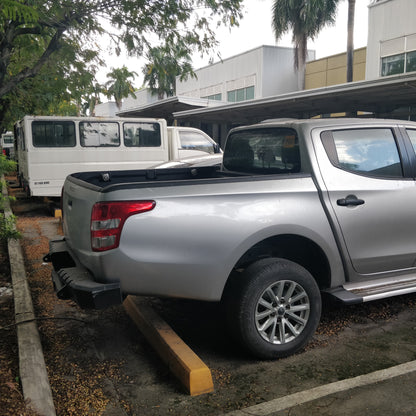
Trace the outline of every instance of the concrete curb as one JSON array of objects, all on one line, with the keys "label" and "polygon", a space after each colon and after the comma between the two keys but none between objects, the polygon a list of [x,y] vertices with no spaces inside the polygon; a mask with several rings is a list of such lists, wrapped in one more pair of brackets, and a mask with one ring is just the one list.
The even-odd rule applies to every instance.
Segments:
[{"label": "concrete curb", "polygon": [[[19,356],[19,369],[24,398],[28,406],[43,416],[56,416],[55,410],[40,338],[36,322],[30,290],[27,280],[22,251],[19,241],[13,239],[9,239],[8,244],[8,248],[15,307],[15,320],[17,328],[17,332]],[[13,215],[8,198],[7,187],[3,185],[2,194],[6,199],[4,202],[4,214],[7,219]],[[4,176],[1,179],[4,184]]]},{"label": "concrete curb", "polygon": [[381,382],[410,373],[416,372],[416,361],[412,361],[403,364],[370,373],[320,386],[306,390],[243,409],[227,413],[222,416],[266,416],[276,414],[277,412],[292,408],[330,395]]}]

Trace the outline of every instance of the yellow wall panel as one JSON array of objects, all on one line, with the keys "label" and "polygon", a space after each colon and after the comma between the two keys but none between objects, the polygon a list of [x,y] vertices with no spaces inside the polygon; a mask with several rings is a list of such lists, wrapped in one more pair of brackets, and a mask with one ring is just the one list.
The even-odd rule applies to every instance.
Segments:
[{"label": "yellow wall panel", "polygon": [[346,67],[340,67],[342,68],[338,68],[331,70],[329,70],[327,74],[327,86],[342,84],[346,82]]},{"label": "yellow wall panel", "polygon": [[327,58],[313,61],[307,63],[306,68],[306,75],[314,73],[326,71],[327,69]]},{"label": "yellow wall panel", "polygon": [[[346,83],[346,70],[347,60],[346,53],[343,53],[335,55],[306,63],[305,81],[305,89],[311,89]],[[354,50],[354,66],[353,81],[365,80],[366,54],[366,47]]]},{"label": "yellow wall panel", "polygon": [[322,72],[310,74],[306,74],[305,77],[305,89],[310,89],[319,88],[327,85],[326,77],[327,75],[326,71]]},{"label": "yellow wall panel", "polygon": [[366,68],[365,62],[363,63],[359,63],[355,64],[354,62],[353,77],[353,81],[360,81],[365,80],[365,76]]}]

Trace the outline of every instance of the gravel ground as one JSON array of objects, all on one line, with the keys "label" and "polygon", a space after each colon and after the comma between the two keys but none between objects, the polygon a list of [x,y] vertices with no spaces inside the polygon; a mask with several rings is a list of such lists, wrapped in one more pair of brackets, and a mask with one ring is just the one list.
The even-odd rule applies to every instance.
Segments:
[{"label": "gravel ground", "polygon": [[[19,215],[18,227],[23,234],[22,243],[29,282],[31,289],[56,409],[58,415],[102,415],[106,416],[141,415],[215,415],[242,408],[323,384],[366,373],[416,359],[416,295],[406,296],[350,307],[325,306],[321,323],[313,340],[304,351],[292,357],[275,361],[255,361],[242,352],[229,336],[219,305],[190,301],[147,299],[153,306],[211,369],[215,388],[215,393],[194,397],[187,396],[180,384],[169,372],[128,317],[121,305],[102,311],[82,311],[73,302],[57,300],[50,279],[50,265],[42,264],[42,256],[48,252],[48,240],[61,232],[59,220],[50,217],[42,205],[19,198],[12,208]],[[0,246],[0,289],[0,310],[0,415],[32,415],[25,410],[18,378],[18,364],[15,329],[11,325],[14,321],[9,273],[4,246]]]}]

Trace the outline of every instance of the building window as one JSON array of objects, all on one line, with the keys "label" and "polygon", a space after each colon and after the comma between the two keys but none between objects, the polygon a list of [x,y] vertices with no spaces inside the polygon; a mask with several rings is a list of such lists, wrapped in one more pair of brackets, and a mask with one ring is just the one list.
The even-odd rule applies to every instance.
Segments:
[{"label": "building window", "polygon": [[250,87],[243,88],[230,91],[227,92],[227,101],[230,102],[237,102],[244,101],[252,99],[254,99],[254,86],[250,86]]},{"label": "building window", "polygon": [[200,97],[205,99],[212,100],[221,101],[222,99],[222,94],[220,93],[212,95],[209,96],[202,97]]},{"label": "building window", "polygon": [[413,51],[406,54],[406,72],[411,72],[416,71],[416,51]]},{"label": "building window", "polygon": [[382,65],[381,70],[381,76],[395,75],[410,72],[416,71],[416,51],[412,51],[410,52],[402,53],[395,55],[384,57],[381,60]]},{"label": "building window", "polygon": [[246,88],[246,100],[254,99],[254,86],[251,86]]}]

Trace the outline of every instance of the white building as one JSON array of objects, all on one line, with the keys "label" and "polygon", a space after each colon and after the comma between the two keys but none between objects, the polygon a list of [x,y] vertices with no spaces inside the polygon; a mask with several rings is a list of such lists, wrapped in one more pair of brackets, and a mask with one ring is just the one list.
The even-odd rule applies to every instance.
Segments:
[{"label": "white building", "polygon": [[403,74],[416,71],[416,0],[374,0],[369,6],[368,42],[367,47],[366,70],[366,80],[370,80],[387,76]]},{"label": "white building", "polygon": [[[182,82],[177,78],[176,92],[177,96],[184,96],[196,98],[206,98],[226,102],[237,102],[283,94],[298,90],[298,77],[294,70],[294,52],[293,48],[273,46],[261,46],[259,47],[202,68],[195,71],[197,78],[191,78]],[[308,55],[308,60],[315,60],[315,51],[309,50]]]},{"label": "white building", "polygon": [[[132,108],[139,107],[143,107],[151,104],[159,100],[158,99],[157,95],[152,95],[149,89],[143,88],[135,92],[136,98],[130,96],[124,99],[122,103],[121,111]],[[115,102],[111,101],[111,102],[100,103],[95,106],[95,115],[98,116],[109,117],[107,116],[114,117],[120,111],[117,107]]]}]

